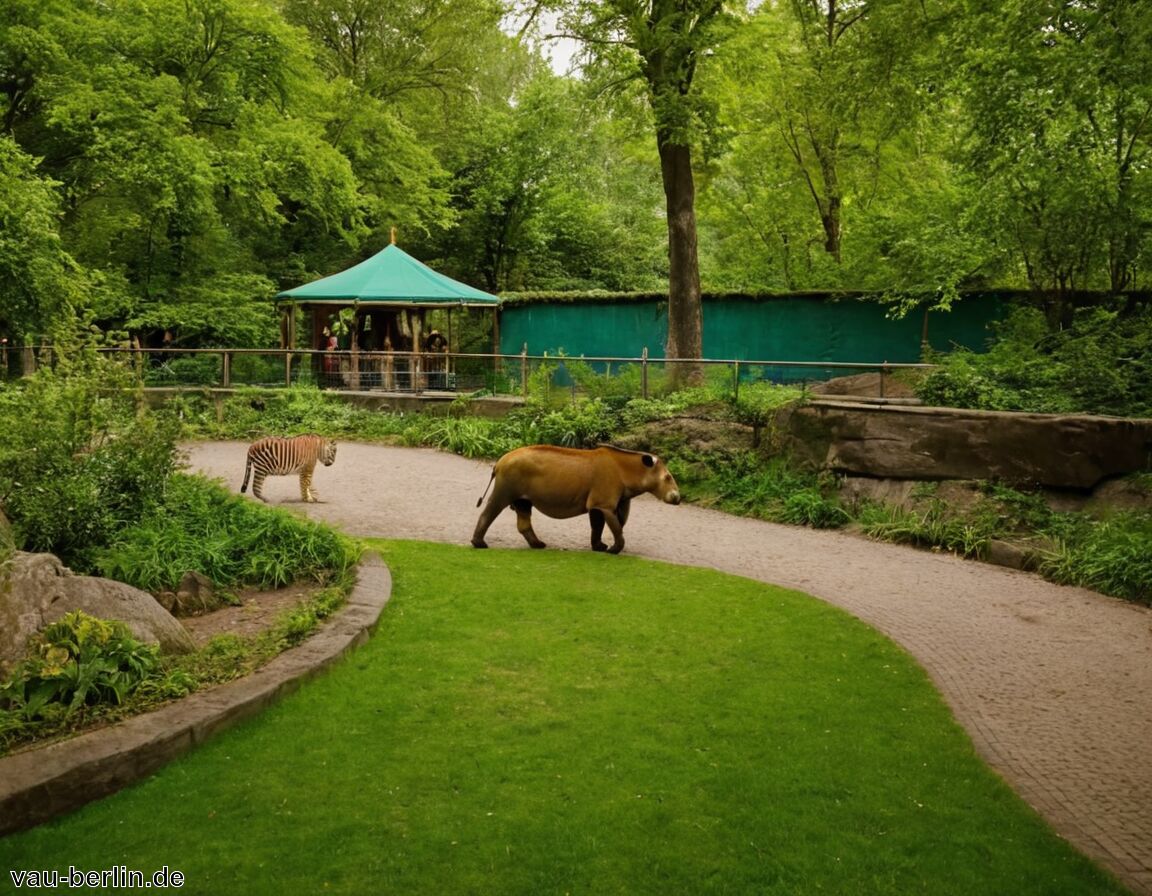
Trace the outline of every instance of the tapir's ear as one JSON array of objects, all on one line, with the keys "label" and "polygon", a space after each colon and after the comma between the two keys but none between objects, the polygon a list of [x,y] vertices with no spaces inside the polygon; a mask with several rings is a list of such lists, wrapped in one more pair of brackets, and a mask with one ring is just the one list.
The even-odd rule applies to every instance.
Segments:
[{"label": "tapir's ear", "polygon": [[644,466],[649,467],[654,467],[657,461],[655,457],[649,454],[644,454],[642,460]]}]

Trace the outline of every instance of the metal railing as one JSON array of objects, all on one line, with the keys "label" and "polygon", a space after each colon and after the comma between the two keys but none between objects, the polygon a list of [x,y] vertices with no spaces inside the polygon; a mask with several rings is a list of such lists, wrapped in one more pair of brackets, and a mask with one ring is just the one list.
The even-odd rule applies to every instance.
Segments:
[{"label": "metal railing", "polygon": [[763,382],[801,385],[859,373],[879,373],[879,393],[882,398],[890,376],[902,370],[927,369],[933,365],[913,363],[724,359],[679,360],[650,357],[646,349],[637,356],[585,356],[512,354],[388,352],[221,348],[199,349],[107,347],[98,350],[134,366],[145,386],[196,388],[279,387],[305,385],[352,391],[412,393],[485,393],[526,397],[532,388],[547,390],[571,389],[573,394],[590,393],[644,397],[669,391],[670,386],[697,374],[710,383],[727,382],[736,397],[744,384]]}]

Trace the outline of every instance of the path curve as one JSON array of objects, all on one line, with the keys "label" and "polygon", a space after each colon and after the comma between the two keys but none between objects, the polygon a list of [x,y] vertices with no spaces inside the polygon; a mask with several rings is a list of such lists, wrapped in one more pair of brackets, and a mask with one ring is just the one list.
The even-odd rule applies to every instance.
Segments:
[{"label": "path curve", "polygon": [[[986,761],[1065,838],[1111,871],[1137,893],[1152,894],[1152,611],[1089,591],[1047,583],[1037,576],[926,551],[874,542],[853,535],[770,524],[685,505],[673,508],[647,496],[634,502],[627,533],[627,553],[670,562],[707,567],[803,591],[858,616],[906,648],[927,671]],[[265,497],[336,525],[355,535],[468,544],[478,514],[476,502],[489,480],[491,465],[431,450],[341,442],[336,465],[318,470],[314,479],[322,504],[302,505],[295,477],[269,479],[264,488]],[[239,491],[247,443],[215,442],[187,446],[189,465]],[[551,549],[587,550],[587,523],[539,518],[534,527]],[[509,511],[497,518],[486,538],[491,547],[527,549]]]}]

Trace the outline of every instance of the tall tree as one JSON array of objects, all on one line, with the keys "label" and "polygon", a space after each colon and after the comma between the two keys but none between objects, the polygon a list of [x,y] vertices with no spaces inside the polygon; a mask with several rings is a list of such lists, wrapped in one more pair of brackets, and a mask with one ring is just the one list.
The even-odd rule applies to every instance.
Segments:
[{"label": "tall tree", "polygon": [[867,196],[877,178],[884,149],[913,125],[925,102],[925,78],[919,68],[942,16],[935,3],[904,0],[792,0],[786,3],[763,4],[739,36],[739,51],[750,59],[737,62],[731,80],[743,80],[743,90],[737,98],[744,119],[739,129],[778,143],[818,219],[824,252],[838,265],[843,259],[844,215],[847,202]]},{"label": "tall tree", "polygon": [[269,4],[224,0],[120,0],[99,3],[53,0],[22,6],[19,23],[0,32],[0,56],[10,134],[26,153],[41,160],[39,172],[57,183],[63,200],[60,233],[70,255],[94,273],[83,302],[94,319],[117,327],[128,321],[147,329],[185,326],[179,337],[247,344],[267,341],[276,330],[266,295],[285,277],[321,266],[315,261],[357,240],[362,200],[347,160],[324,140],[323,117],[328,100],[319,93],[303,35],[283,22]]},{"label": "tall tree", "polygon": [[[643,86],[654,127],[665,199],[668,239],[669,285],[667,357],[673,359],[697,359],[702,356],[703,332],[696,207],[694,151],[710,140],[714,133],[715,105],[700,91],[697,73],[708,53],[723,40],[729,20],[723,0],[579,0],[562,13],[568,34],[582,41],[587,52],[616,83],[638,82]],[[699,368],[673,366],[674,375],[699,376]]]},{"label": "tall tree", "polygon": [[[494,0],[430,0],[384,3],[373,0],[285,0],[283,7],[288,20],[305,28],[317,47],[319,60],[339,95],[329,125],[333,141],[348,157],[363,184],[370,224],[379,236],[398,224],[407,244],[454,223],[448,186],[455,162],[468,152],[457,148],[490,101],[504,104],[517,81],[516,72],[501,67],[516,52],[514,42],[499,29],[503,6]],[[493,99],[489,85],[492,67],[499,69],[502,81]]]},{"label": "tall tree", "polygon": [[473,152],[458,172],[453,184],[459,215],[458,225],[446,234],[442,250],[450,270],[479,270],[490,290],[631,289],[656,288],[655,274],[665,266],[658,256],[666,238],[653,211],[659,211],[662,196],[651,180],[655,170],[604,109],[585,105],[582,84],[557,76],[541,64],[516,96],[516,102],[490,109]]},{"label": "tall tree", "polygon": [[11,347],[26,338],[55,333],[64,325],[76,293],[76,266],[64,250],[59,232],[60,204],[55,184],[39,175],[35,161],[22,152],[10,137],[0,134],[0,288],[0,335]]},{"label": "tall tree", "polygon": [[1015,247],[1031,288],[1047,297],[1051,323],[1067,322],[1080,292],[1101,287],[1117,292],[1136,286],[1152,252],[1152,24],[1144,4],[1131,0],[1016,0],[1008,4],[971,0],[965,18],[962,77],[966,109],[971,122],[971,138],[966,147],[968,164],[980,187],[980,202],[996,237]]}]

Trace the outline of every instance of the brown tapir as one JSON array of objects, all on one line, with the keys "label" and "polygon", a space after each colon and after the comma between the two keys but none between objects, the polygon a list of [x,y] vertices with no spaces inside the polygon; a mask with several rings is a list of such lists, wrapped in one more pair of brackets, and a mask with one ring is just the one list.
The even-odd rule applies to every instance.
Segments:
[{"label": "brown tapir", "polygon": [[[532,529],[531,512],[534,507],[549,517],[565,519],[587,513],[590,517],[592,550],[620,553],[624,546],[623,527],[628,518],[631,498],[650,492],[668,504],[680,504],[678,485],[662,460],[651,454],[602,445],[594,449],[577,449],[543,445],[516,448],[496,461],[488,488],[494,489],[479,518],[472,539],[473,547],[486,548],[484,536],[494,519],[509,505],[517,514],[517,528],[533,549],[546,547]],[[610,549],[601,539],[606,523],[615,539]]]}]

